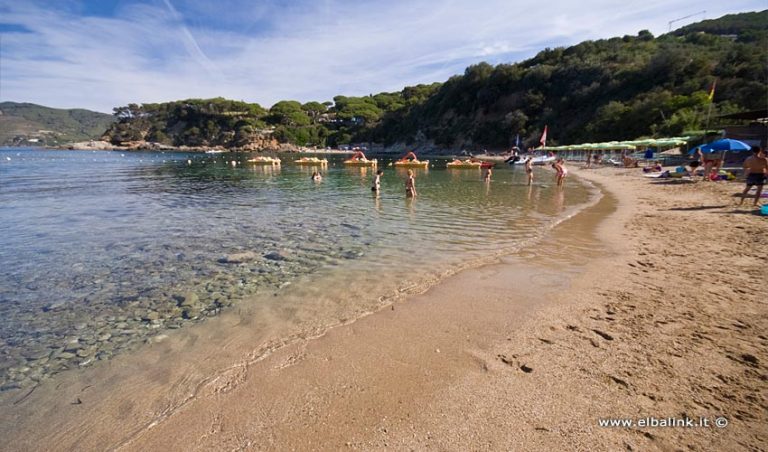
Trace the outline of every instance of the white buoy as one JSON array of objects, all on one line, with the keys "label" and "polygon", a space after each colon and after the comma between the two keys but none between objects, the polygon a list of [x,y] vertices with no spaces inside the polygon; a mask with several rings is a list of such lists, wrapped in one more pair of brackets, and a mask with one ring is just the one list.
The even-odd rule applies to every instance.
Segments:
[{"label": "white buoy", "polygon": [[191,165],[192,164],[192,160],[187,160],[188,165]]},{"label": "white buoy", "polygon": [[231,160],[231,165],[234,166],[236,166],[237,162],[233,160],[232,162]]},{"label": "white buoy", "polygon": [[11,158],[7,156],[6,155],[6,160],[9,161],[11,161]]}]

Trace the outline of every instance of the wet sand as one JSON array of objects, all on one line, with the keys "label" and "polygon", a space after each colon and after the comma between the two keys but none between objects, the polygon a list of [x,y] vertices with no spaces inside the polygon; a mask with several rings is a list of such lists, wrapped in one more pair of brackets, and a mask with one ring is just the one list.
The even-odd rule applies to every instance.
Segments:
[{"label": "wet sand", "polygon": [[[264,358],[228,332],[243,327],[235,316],[221,318],[215,331],[208,325],[188,329],[138,354],[118,358],[106,366],[79,374],[76,370],[27,394],[0,394],[0,427],[4,450],[336,450],[340,449],[545,450],[762,450],[768,443],[767,327],[765,265],[768,225],[748,209],[734,209],[729,194],[742,188],[735,184],[662,184],[643,179],[636,170],[603,169],[575,172],[602,185],[609,194],[598,204],[557,227],[543,242],[493,264],[455,274],[428,291],[316,338],[306,338],[279,348]],[[726,428],[599,428],[598,418],[722,416],[730,420]]]}]

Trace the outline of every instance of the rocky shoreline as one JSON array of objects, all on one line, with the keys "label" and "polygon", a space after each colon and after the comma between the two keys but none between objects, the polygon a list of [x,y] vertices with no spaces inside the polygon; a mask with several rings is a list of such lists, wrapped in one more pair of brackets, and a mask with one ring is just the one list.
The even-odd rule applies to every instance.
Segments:
[{"label": "rocky shoreline", "polygon": [[[205,272],[207,276],[175,287],[149,288],[130,283],[104,280],[100,275],[86,275],[73,281],[73,285],[94,287],[83,300],[61,300],[39,307],[5,312],[6,325],[16,325],[12,330],[6,327],[0,340],[0,392],[27,388],[70,369],[88,367],[145,344],[159,342],[166,338],[162,331],[175,329],[216,316],[245,298],[260,293],[274,292],[290,284],[297,276],[313,272],[321,264],[297,251],[275,250],[262,253],[246,250],[224,255],[209,264],[207,271],[198,265],[197,272]],[[362,250],[339,250],[329,251],[328,259],[340,260],[355,259],[364,254]],[[156,274],[160,269],[149,269]],[[9,296],[0,292],[0,297]]]},{"label": "rocky shoreline", "polygon": [[[299,146],[287,143],[279,143],[275,142],[250,144],[243,147],[204,146],[175,146],[152,142],[143,141],[129,142],[118,145],[106,141],[92,140],[53,147],[47,149],[66,150],[89,150],[112,151],[155,151],[201,153],[211,152],[220,153],[263,152],[286,153],[333,154],[353,154],[354,150],[334,149],[322,149]],[[408,146],[403,143],[399,143],[391,146],[372,145],[365,153],[373,155],[384,154],[398,156],[412,151],[423,157],[453,157],[467,154],[462,149],[446,148],[440,148],[431,143],[425,143]],[[488,154],[475,157],[490,160],[503,160],[507,156]]]},{"label": "rocky shoreline", "polygon": [[96,140],[73,143],[52,148],[50,149],[71,150],[95,150],[118,151],[157,151],[180,152],[191,152],[202,153],[211,151],[218,152],[314,152],[314,149],[305,148],[288,144],[279,144],[276,142],[269,142],[241,147],[231,148],[226,148],[222,146],[176,146],[163,144],[155,142],[140,141],[128,142],[118,145],[106,141]]}]

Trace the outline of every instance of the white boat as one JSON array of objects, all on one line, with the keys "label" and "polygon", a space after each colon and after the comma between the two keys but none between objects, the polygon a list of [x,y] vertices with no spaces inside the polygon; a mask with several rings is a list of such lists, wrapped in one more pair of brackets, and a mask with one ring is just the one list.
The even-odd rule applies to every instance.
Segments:
[{"label": "white boat", "polygon": [[214,149],[209,150],[205,151],[206,154],[215,154],[227,152],[226,150]]},{"label": "white boat", "polygon": [[[537,156],[532,158],[532,165],[545,165],[554,162],[557,158],[553,156]],[[515,165],[524,165],[528,157],[523,157],[519,160],[512,162],[511,161],[508,163]]]}]

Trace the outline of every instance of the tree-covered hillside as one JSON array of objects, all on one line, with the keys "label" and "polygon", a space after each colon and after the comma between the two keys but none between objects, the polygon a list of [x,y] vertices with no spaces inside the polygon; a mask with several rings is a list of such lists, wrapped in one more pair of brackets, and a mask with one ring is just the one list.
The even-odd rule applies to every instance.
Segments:
[{"label": "tree-covered hillside", "polygon": [[217,99],[192,99],[156,104],[131,104],[113,109],[118,120],[105,134],[106,138],[114,144],[142,141],[155,142],[168,145],[239,147],[248,143],[266,127],[264,119],[268,112],[257,104],[215,98]]},{"label": "tree-covered hillside", "polygon": [[533,146],[545,124],[550,126],[550,137],[561,144],[607,140],[630,139],[646,135],[679,135],[685,130],[700,129],[705,126],[712,84],[716,81],[713,110],[716,115],[743,109],[765,108],[768,98],[768,72],[764,61],[768,44],[768,11],[728,16],[655,38],[647,30],[632,36],[585,42],[566,48],[545,49],[533,58],[517,64],[502,64],[494,67],[484,63],[469,67],[462,76],[452,77],[425,103],[409,110],[400,110],[378,125],[372,134],[373,140],[388,143],[415,139],[419,133],[443,146],[476,145],[487,147],[508,147],[517,133]]},{"label": "tree-covered hillside", "polygon": [[83,109],[56,109],[28,103],[2,102],[0,106],[0,145],[39,144],[53,145],[98,138],[116,120],[113,116]]},{"label": "tree-covered hillside", "polygon": [[[218,99],[178,101],[164,104],[134,105],[115,109],[119,122],[106,133],[109,139],[117,143],[141,139],[169,144],[246,146],[249,141],[267,135],[281,142],[301,145],[332,146],[358,142],[453,148],[508,148],[519,134],[524,145],[535,145],[544,125],[549,125],[551,144],[627,139],[656,135],[681,135],[684,131],[706,127],[710,117],[735,111],[764,108],[768,102],[768,70],[764,62],[768,43],[768,11],[724,16],[720,19],[703,21],[655,38],[648,30],[631,36],[584,42],[567,48],[545,49],[532,58],[515,64],[476,64],[443,83],[407,87],[399,92],[357,97],[336,96],[331,103],[280,101],[267,110],[255,104]],[[710,102],[711,86],[716,82],[714,95]]]}]

